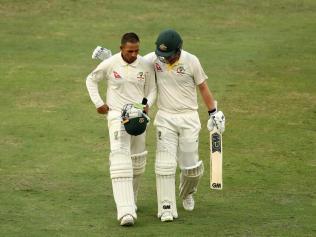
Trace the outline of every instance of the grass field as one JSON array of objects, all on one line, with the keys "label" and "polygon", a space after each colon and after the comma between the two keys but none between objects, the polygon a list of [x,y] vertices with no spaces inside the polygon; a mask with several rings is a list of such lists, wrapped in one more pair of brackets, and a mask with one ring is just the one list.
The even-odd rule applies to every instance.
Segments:
[{"label": "grass field", "polygon": [[[263,1],[255,0],[138,1],[38,0],[0,0],[0,214],[0,237],[27,236],[33,237],[54,236],[271,236],[316,236],[315,212],[316,206],[315,168],[316,164],[316,44],[316,2],[312,0]],[[141,37],[142,54],[152,51],[157,33],[170,26],[180,32],[184,40],[184,48],[198,56],[209,78],[208,83],[226,116],[227,122],[224,138],[224,189],[220,191],[210,191],[208,168],[200,184],[194,212],[185,212],[178,199],[179,219],[171,223],[161,223],[156,217],[156,202],[154,168],[154,153],[155,149],[154,126],[150,126],[148,137],[149,158],[138,203],[139,208],[137,224],[131,228],[123,228],[118,225],[109,175],[108,158],[109,147],[106,123],[103,117],[98,115],[88,96],[85,86],[85,77],[98,64],[90,58],[95,45],[103,45],[117,52],[121,35],[128,31],[136,31]],[[199,111],[203,125],[200,137],[200,156],[209,167],[208,133],[206,127],[207,113],[200,99]]]}]

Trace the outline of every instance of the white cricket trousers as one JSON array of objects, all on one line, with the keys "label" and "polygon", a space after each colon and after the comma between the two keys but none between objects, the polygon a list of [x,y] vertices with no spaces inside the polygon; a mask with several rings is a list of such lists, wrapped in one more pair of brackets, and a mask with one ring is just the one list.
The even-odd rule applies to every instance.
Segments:
[{"label": "white cricket trousers", "polygon": [[112,185],[113,193],[117,209],[117,219],[119,220],[126,215],[132,215],[135,219],[137,218],[136,211],[136,203],[140,176],[145,172],[146,159],[147,151],[145,151],[145,133],[138,136],[130,136],[125,130],[124,126],[121,122],[120,111],[109,111],[107,118],[108,120],[108,125],[110,141],[110,173],[112,181]]},{"label": "white cricket trousers", "polygon": [[197,111],[193,111],[182,113],[175,114],[159,110],[156,115],[154,123],[156,127],[157,151],[162,150],[167,151],[171,156],[169,157],[174,157],[179,165],[180,168],[182,169],[196,165],[199,159],[198,152],[199,134],[201,127],[199,116]]}]

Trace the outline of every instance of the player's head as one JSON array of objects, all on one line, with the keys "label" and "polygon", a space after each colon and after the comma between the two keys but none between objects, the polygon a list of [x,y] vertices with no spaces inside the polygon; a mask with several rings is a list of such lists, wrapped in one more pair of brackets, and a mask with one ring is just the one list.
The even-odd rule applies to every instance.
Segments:
[{"label": "player's head", "polygon": [[130,32],[124,34],[121,39],[121,45],[120,47],[122,56],[124,60],[125,61],[130,64],[131,63],[133,63],[137,58],[137,56],[139,52],[139,42],[140,42],[139,38],[136,33]]},{"label": "player's head", "polygon": [[163,31],[159,34],[155,44],[156,44],[156,48],[155,52],[158,57],[161,61],[165,63],[172,64],[179,59],[183,42],[181,36],[175,31],[171,29],[168,29]]}]

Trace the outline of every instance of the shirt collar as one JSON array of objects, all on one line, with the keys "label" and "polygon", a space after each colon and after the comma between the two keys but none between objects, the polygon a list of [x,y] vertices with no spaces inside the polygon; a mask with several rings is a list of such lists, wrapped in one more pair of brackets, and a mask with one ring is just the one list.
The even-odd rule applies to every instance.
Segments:
[{"label": "shirt collar", "polygon": [[130,64],[125,61],[124,60],[122,57],[121,52],[120,55],[120,64],[123,66],[128,66],[137,67],[138,63],[139,65],[139,60],[140,56],[138,55],[136,60],[132,63]]}]

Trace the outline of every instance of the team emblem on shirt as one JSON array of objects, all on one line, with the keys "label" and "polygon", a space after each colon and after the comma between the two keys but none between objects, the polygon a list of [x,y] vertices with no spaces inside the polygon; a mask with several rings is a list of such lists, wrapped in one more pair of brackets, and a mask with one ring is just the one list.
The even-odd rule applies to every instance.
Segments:
[{"label": "team emblem on shirt", "polygon": [[143,72],[139,72],[137,75],[137,79],[140,80],[144,80],[145,78],[145,73]]},{"label": "team emblem on shirt", "polygon": [[183,75],[184,73],[185,75],[185,70],[183,66],[179,66],[176,70],[177,74]]},{"label": "team emblem on shirt", "polygon": [[121,79],[121,76],[115,71],[113,71],[114,78],[117,79]]},{"label": "team emblem on shirt", "polygon": [[155,67],[157,72],[162,72],[162,70],[159,64],[157,63],[155,63]]}]

